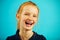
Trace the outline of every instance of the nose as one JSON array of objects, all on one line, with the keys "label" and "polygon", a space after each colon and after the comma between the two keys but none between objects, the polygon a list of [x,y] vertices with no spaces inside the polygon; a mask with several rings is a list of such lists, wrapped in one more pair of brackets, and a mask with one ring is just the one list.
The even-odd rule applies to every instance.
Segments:
[{"label": "nose", "polygon": [[34,23],[32,15],[28,17],[28,21],[29,21],[33,23]]},{"label": "nose", "polygon": [[34,22],[32,18],[30,16],[27,20],[28,22],[33,23]]},{"label": "nose", "polygon": [[29,20],[33,20],[33,17],[31,16],[28,17]]}]

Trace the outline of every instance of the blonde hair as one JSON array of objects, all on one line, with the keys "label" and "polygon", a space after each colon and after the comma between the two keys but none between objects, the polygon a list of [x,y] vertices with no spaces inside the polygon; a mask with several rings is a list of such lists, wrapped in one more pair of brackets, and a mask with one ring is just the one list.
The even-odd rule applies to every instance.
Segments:
[{"label": "blonde hair", "polygon": [[[23,3],[19,8],[17,12],[17,14],[21,14],[22,11],[24,6],[29,5],[31,5],[36,6],[36,7],[38,10],[39,13],[39,10],[36,4],[30,1]],[[20,28],[20,24],[18,22],[18,30]]]}]

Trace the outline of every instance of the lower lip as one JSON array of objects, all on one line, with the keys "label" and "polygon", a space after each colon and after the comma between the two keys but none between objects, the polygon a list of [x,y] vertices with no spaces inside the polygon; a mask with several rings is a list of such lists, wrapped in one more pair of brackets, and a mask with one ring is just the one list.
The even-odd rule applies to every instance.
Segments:
[{"label": "lower lip", "polygon": [[26,24],[27,27],[31,27],[33,25]]}]

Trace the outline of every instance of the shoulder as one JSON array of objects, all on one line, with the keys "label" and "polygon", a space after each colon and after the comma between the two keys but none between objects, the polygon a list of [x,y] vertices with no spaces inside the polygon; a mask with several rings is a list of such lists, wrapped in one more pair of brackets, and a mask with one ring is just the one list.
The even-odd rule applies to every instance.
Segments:
[{"label": "shoulder", "polygon": [[45,36],[37,34],[36,32],[35,35],[35,36],[37,40],[46,40]]},{"label": "shoulder", "polygon": [[37,35],[38,38],[42,40],[46,40],[46,38],[42,35]]},{"label": "shoulder", "polygon": [[19,30],[17,30],[16,34],[12,35],[13,36],[9,36],[5,39],[8,40],[21,40],[19,34]]},{"label": "shoulder", "polygon": [[8,40],[14,40],[16,37],[16,35],[11,35],[13,36],[9,36],[5,39]]}]

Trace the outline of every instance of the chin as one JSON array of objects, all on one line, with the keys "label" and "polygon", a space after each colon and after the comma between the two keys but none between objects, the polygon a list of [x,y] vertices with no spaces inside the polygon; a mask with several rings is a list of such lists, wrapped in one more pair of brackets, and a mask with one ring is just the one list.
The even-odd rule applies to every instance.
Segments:
[{"label": "chin", "polygon": [[26,27],[25,25],[24,29],[28,30],[32,30],[32,26],[30,27]]}]

